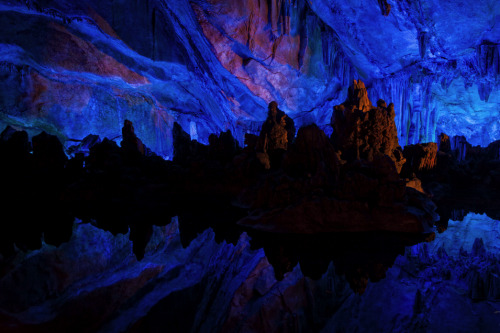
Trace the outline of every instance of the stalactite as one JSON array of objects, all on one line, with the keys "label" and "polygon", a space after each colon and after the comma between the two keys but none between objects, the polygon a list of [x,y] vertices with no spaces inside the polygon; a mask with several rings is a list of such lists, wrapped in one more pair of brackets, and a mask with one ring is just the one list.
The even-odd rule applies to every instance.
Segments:
[{"label": "stalactite", "polygon": [[493,89],[493,88],[492,84],[488,81],[484,82],[482,82],[478,84],[478,90],[479,96],[482,101],[488,102],[489,97]]},{"label": "stalactite", "polygon": [[[300,47],[298,57],[298,61],[299,69],[302,68],[303,62],[304,62],[304,58],[307,48],[309,41],[308,32],[308,24],[300,24],[299,30],[300,42]],[[308,16],[307,18],[308,11],[306,10],[301,10],[299,15],[298,22],[308,22]]]},{"label": "stalactite", "polygon": [[198,135],[197,126],[196,122],[192,121],[190,121],[189,126],[189,135],[190,133],[191,140],[197,140],[199,139]]},{"label": "stalactite", "polygon": [[151,24],[152,22],[152,58],[154,62],[156,58],[156,35],[156,8],[154,8],[152,12],[152,19]]},{"label": "stalactite", "polygon": [[480,44],[476,48],[476,65],[481,76],[491,76],[491,78],[495,80],[500,77],[500,58],[499,53],[500,49],[500,45],[487,43]]},{"label": "stalactite", "polygon": [[291,24],[292,10],[297,7],[297,0],[268,0],[268,20],[271,25],[274,37],[278,37],[284,35],[289,35],[291,31]]},{"label": "stalactite", "polygon": [[424,58],[427,51],[428,37],[427,33],[423,31],[421,32],[419,32],[417,37],[418,41],[419,51],[420,56],[422,59]]},{"label": "stalactite", "polygon": [[460,162],[461,161],[465,160],[466,156],[467,148],[467,141],[465,137],[463,136],[453,136],[451,140],[451,149],[457,151],[457,158]]},{"label": "stalactite", "polygon": [[337,77],[342,85],[346,87],[351,84],[352,79],[357,79],[356,72],[348,59],[344,54],[338,38],[333,30],[326,26],[322,26],[321,31],[321,36],[323,56],[323,60],[329,71],[329,75],[332,77]]},{"label": "stalactite", "polygon": [[473,67],[477,74],[481,77],[481,81],[478,85],[478,92],[481,100],[487,102],[494,86],[498,85],[500,80],[500,57],[499,53],[500,49],[500,45],[489,43],[484,43],[477,46],[475,56],[468,64]]},{"label": "stalactite", "polygon": [[[435,142],[437,135],[437,109],[433,100],[432,87],[436,82],[436,76],[422,76],[418,75],[413,77],[409,74],[402,74],[391,77],[373,81],[369,90],[369,97],[373,100],[381,98],[388,103],[392,102],[395,106],[396,116],[396,123],[400,144],[402,146],[419,143],[430,142]],[[448,85],[450,81],[446,81]]]},{"label": "stalactite", "polygon": [[382,15],[387,16],[388,16],[391,10],[391,6],[392,5],[388,4],[387,0],[378,0],[378,3],[380,7]]}]

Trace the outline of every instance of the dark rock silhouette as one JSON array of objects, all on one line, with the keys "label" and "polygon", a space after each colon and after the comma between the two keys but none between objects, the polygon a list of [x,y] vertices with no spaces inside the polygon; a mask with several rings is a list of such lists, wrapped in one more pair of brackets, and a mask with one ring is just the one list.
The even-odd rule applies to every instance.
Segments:
[{"label": "dark rock silhouette", "polygon": [[[47,213],[56,211],[59,216],[49,227],[58,231],[58,224],[76,217],[114,233],[125,233],[130,230],[134,253],[140,259],[151,236],[152,224],[164,219],[159,217],[178,215],[184,240],[201,228],[216,225],[224,226],[228,230],[239,224],[266,231],[293,233],[315,233],[329,231],[361,231],[384,230],[418,233],[427,230],[434,217],[432,204],[425,196],[406,189],[404,181],[399,178],[393,159],[381,153],[388,144],[376,142],[377,153],[365,155],[361,159],[343,160],[349,153],[338,152],[324,133],[314,124],[299,129],[296,140],[293,122],[274,103],[270,103],[268,119],[263,125],[260,136],[246,134],[246,147],[242,150],[229,131],[210,136],[208,147],[194,140],[175,122],[173,130],[175,156],[172,163],[151,154],[138,137],[131,122],[125,121],[123,129],[121,147],[112,140],[89,136],[70,150],[75,156],[68,161],[57,138],[44,133],[33,138],[34,154],[30,155],[27,134],[8,129],[1,136],[0,146],[6,151],[19,151],[23,157],[11,159],[33,171],[22,171],[25,175],[42,170],[46,176],[37,181],[27,182],[31,200],[37,200],[50,187],[50,195],[39,201]],[[373,109],[361,85],[351,91],[349,102],[357,111],[388,113],[381,101],[378,109]],[[32,229],[28,248],[39,246],[44,226]],[[65,231],[52,242],[61,242],[69,234]],[[10,245],[17,241],[18,231],[12,231]],[[28,225],[37,219],[27,215],[26,220]],[[54,209],[58,205],[63,205],[64,209]],[[347,141],[337,135],[339,142]],[[365,151],[372,149],[365,144]]]},{"label": "dark rock silhouette", "polygon": [[291,146],[285,158],[283,165],[285,172],[294,177],[310,178],[321,177],[331,178],[323,181],[324,186],[325,184],[333,185],[336,181],[338,176],[340,164],[339,157],[333,146],[323,131],[313,124],[300,128],[295,141]]},{"label": "dark rock silhouette", "polygon": [[429,171],[434,169],[437,163],[437,156],[438,148],[436,143],[426,143],[424,144],[408,145],[404,147],[403,155],[406,160],[401,173],[403,175],[410,175],[413,173],[420,173],[425,171]]},{"label": "dark rock silhouette", "polygon": [[61,143],[57,137],[46,133],[47,132],[42,132],[32,138],[33,149],[33,153],[35,164],[38,168],[55,169],[60,169],[64,168],[67,158]]},{"label": "dark rock silhouette", "polygon": [[396,126],[394,120],[395,115],[394,106],[391,102],[387,108],[385,101],[379,100],[376,108],[372,106],[363,82],[354,80],[353,85],[349,88],[347,100],[344,103],[335,107],[334,110],[331,123],[334,130],[332,135],[332,139],[335,147],[342,152],[342,159],[349,161],[356,159],[361,159],[372,161],[376,156],[385,155],[389,156],[395,164],[396,168],[399,174],[405,161],[398,140]]},{"label": "dark rock silhouette", "polygon": [[258,158],[267,170],[272,166],[279,168],[283,154],[292,143],[295,136],[295,128],[293,120],[282,111],[278,107],[277,103],[273,101],[268,105],[268,114],[267,118],[262,126],[257,144]]},{"label": "dark rock silhouette", "polygon": [[449,153],[451,150],[451,145],[449,136],[444,133],[441,133],[438,138],[438,150],[445,153]]},{"label": "dark rock silhouette", "polygon": [[97,135],[89,134],[82,140],[79,143],[68,148],[67,151],[70,155],[72,155],[80,153],[86,156],[88,156],[89,153],[91,148],[97,144],[101,142],[101,138]]},{"label": "dark rock silhouette", "polygon": [[[281,167],[269,174],[263,175],[254,186],[245,189],[238,204],[251,209],[250,215],[237,222],[241,225],[261,230],[284,233],[354,232],[380,230],[404,232],[427,232],[437,216],[434,212],[435,206],[426,195],[406,188],[405,181],[400,179],[398,174],[404,161],[397,139],[393,107],[386,108],[384,101],[378,101],[379,108],[373,108],[369,100],[363,83],[355,81],[344,104],[336,108],[332,124],[334,128],[333,145],[315,124],[299,129],[297,137],[293,143],[287,145],[287,150],[281,149],[283,155]],[[260,139],[264,137],[267,120],[263,127]]]},{"label": "dark rock silhouette", "polygon": [[144,156],[145,152],[145,147],[141,140],[136,136],[134,128],[132,122],[128,120],[125,120],[124,125],[122,129],[122,137],[121,146],[125,151],[133,153],[138,153]]},{"label": "dark rock silhouette", "polygon": [[223,132],[218,136],[212,133],[209,137],[209,150],[208,154],[209,158],[221,161],[222,163],[226,163],[232,160],[234,156],[238,154],[241,149],[236,139],[232,135],[230,131],[225,131],[227,132]]},{"label": "dark rock silhouette", "polygon": [[187,165],[195,161],[206,158],[208,153],[207,147],[203,145],[196,141],[192,141],[188,133],[184,131],[180,125],[176,121],[174,124],[172,134],[173,132],[174,150],[174,156],[173,161],[179,164],[183,165]]}]

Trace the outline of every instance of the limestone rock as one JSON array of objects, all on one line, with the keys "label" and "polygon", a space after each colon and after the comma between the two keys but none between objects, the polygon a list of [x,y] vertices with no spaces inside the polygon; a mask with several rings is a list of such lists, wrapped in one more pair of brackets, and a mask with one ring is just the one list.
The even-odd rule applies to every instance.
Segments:
[{"label": "limestone rock", "polygon": [[331,122],[333,129],[332,139],[336,149],[339,149],[342,153],[343,158],[349,161],[356,159],[364,159],[371,162],[376,155],[388,155],[394,162],[399,173],[404,163],[404,159],[401,148],[399,145],[396,127],[394,119],[395,117],[394,105],[391,103],[387,108],[384,100],[379,100],[376,108],[372,106],[363,82],[354,80],[353,85],[349,88],[347,100],[341,105],[335,106]]},{"label": "limestone rock", "polygon": [[451,145],[449,136],[444,133],[441,133],[438,138],[438,150],[441,151],[445,153],[449,153],[451,150]]},{"label": "limestone rock", "polygon": [[293,120],[277,107],[277,103],[273,101],[269,104],[268,111],[268,116],[262,127],[257,145],[257,149],[266,153],[271,153],[279,149],[286,150],[293,140],[295,135],[295,128]]},{"label": "limestone rock", "polygon": [[85,156],[89,154],[91,148],[97,144],[101,142],[101,138],[97,135],[89,134],[78,144],[72,146],[67,149],[67,153],[71,155],[81,154],[85,155]]},{"label": "limestone rock", "polygon": [[284,162],[284,169],[290,174],[301,177],[312,177],[316,175],[323,177],[327,177],[334,178],[338,177],[339,161],[337,154],[332,145],[323,131],[313,124],[299,129],[295,143],[291,145]]},{"label": "limestone rock", "polygon": [[209,157],[213,159],[219,160],[223,162],[227,162],[231,160],[237,154],[240,149],[237,140],[233,136],[229,130],[220,134],[219,136],[212,134],[209,137]]},{"label": "limestone rock", "polygon": [[185,132],[180,125],[176,122],[173,127],[173,136],[174,156],[173,161],[182,165],[185,165],[201,159],[206,158],[208,151],[207,147],[194,140],[192,141],[188,133]]},{"label": "limestone rock", "polygon": [[36,165],[41,168],[63,168],[67,160],[62,144],[56,136],[45,133],[47,132],[42,132],[32,138],[33,152],[34,157]]},{"label": "limestone rock", "polygon": [[437,157],[438,147],[436,143],[426,143],[424,144],[418,144],[405,146],[403,153],[403,155],[406,160],[406,162],[403,167],[403,172],[412,173],[416,173],[433,170],[436,166],[437,162]]},{"label": "limestone rock", "polygon": [[146,150],[144,145],[140,139],[136,136],[134,128],[132,122],[128,120],[125,120],[124,125],[122,129],[122,137],[121,146],[125,151],[129,152],[138,153],[144,156]]}]

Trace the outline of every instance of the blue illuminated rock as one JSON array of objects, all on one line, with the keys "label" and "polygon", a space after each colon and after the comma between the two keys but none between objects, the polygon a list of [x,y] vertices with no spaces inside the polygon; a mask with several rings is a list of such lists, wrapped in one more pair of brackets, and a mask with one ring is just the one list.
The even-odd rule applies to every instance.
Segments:
[{"label": "blue illuminated rock", "polygon": [[[88,224],[76,223],[70,241],[57,248],[46,245],[41,249],[30,253],[18,252],[7,273],[0,277],[0,330],[8,332],[29,329],[33,331],[63,330],[120,331],[159,329],[244,332],[249,331],[281,331],[288,327],[329,332],[336,331],[411,331],[417,328],[430,332],[457,331],[464,329],[470,331],[495,332],[500,323],[498,301],[500,294],[498,247],[490,230],[498,231],[498,222],[481,216],[471,216],[465,224],[456,223],[457,229],[439,235],[435,241],[406,248],[379,282],[369,282],[363,294],[354,293],[343,275],[332,262],[317,279],[306,277],[300,265],[292,266],[280,281],[275,278],[275,269],[268,260],[269,254],[262,249],[252,250],[249,236],[243,233],[235,244],[216,242],[213,230],[202,231],[186,248],[181,247],[177,218],[164,227],[155,227],[143,260],[136,261],[128,234],[115,236]],[[490,228],[480,228],[470,234],[470,223],[479,223]],[[463,251],[457,252],[460,244],[465,246]]]},{"label": "blue illuminated rock", "polygon": [[452,1],[423,1],[419,7],[416,3],[379,1],[367,5],[360,1],[247,1],[243,3],[226,0],[174,1],[96,1],[72,2],[65,0],[43,2],[34,0],[26,2],[1,1],[0,71],[2,78],[0,98],[1,124],[23,125],[32,134],[42,129],[62,139],[82,139],[88,132],[111,138],[119,137],[122,120],[130,119],[145,144],[161,156],[172,158],[172,127],[175,120],[194,138],[205,143],[210,133],[230,130],[241,144],[245,132],[257,133],[256,124],[266,118],[265,105],[274,100],[300,126],[315,122],[323,129],[327,128],[333,107],[345,99],[351,79],[364,79],[371,98],[381,98],[395,104],[396,122],[401,145],[435,141],[437,134],[463,135],[473,144],[485,145],[500,138],[498,119],[499,91],[499,27],[495,23],[500,13],[500,5],[493,0],[457,5]]}]

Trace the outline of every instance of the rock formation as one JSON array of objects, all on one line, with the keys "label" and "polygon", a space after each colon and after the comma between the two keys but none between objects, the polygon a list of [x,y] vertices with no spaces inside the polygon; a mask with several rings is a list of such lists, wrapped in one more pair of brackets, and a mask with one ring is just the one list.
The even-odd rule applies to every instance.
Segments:
[{"label": "rock formation", "polygon": [[275,167],[279,167],[281,162],[282,156],[292,142],[295,136],[295,132],[294,121],[278,108],[277,102],[273,101],[268,105],[268,115],[264,123],[261,128],[260,134],[257,143],[256,147],[259,159],[266,169],[268,169],[272,166]]},{"label": "rock formation", "polygon": [[[344,231],[354,232],[376,230],[407,232],[420,232],[427,231],[437,217],[434,211],[436,206],[423,194],[406,188],[405,183],[398,175],[404,161],[398,142],[394,119],[394,111],[391,105],[388,109],[383,101],[379,101],[377,108],[373,108],[369,100],[363,83],[355,81],[349,92],[347,101],[336,108],[332,124],[334,128],[333,145],[315,124],[300,128],[295,142],[289,144],[283,158],[282,169],[264,176],[253,186],[245,190],[240,204],[251,209],[250,215],[240,220],[239,224],[262,230],[285,233],[310,233]],[[260,138],[266,137],[263,133],[269,133],[269,118],[264,125]],[[276,121],[271,122],[276,127]]]},{"label": "rock formation", "polygon": [[[32,331],[147,331],[153,328],[166,328],[181,331],[284,331],[290,327],[297,330],[352,331],[393,331],[396,323],[401,330],[411,331],[418,327],[437,331],[474,331],[479,328],[494,332],[500,323],[498,312],[499,287],[498,246],[486,246],[486,240],[467,238],[467,243],[459,252],[453,238],[464,241],[464,228],[434,241],[404,248],[405,242],[390,244],[390,238],[381,238],[379,245],[372,239],[373,251],[363,242],[353,244],[353,255],[340,255],[332,259],[328,254],[336,254],[343,250],[330,242],[322,249],[318,244],[305,241],[291,243],[286,248],[274,237],[256,249],[251,248],[255,240],[244,233],[232,242],[216,242],[216,234],[211,230],[202,231],[186,246],[182,246],[178,220],[174,218],[171,223],[163,227],[155,227],[144,257],[140,262],[134,258],[129,235],[113,235],[90,224],[74,223],[74,234],[68,242],[58,247],[46,246],[29,254],[19,253],[9,268],[0,275],[0,328],[1,332]],[[361,274],[356,281],[345,266],[350,264],[355,270],[358,256],[360,260],[373,266],[357,266],[368,283],[363,284]],[[275,276],[279,259],[291,265],[278,280]],[[308,265],[325,267],[312,278],[308,273]],[[358,287],[365,291],[359,296],[351,289]],[[391,301],[383,303],[384,311],[380,311],[381,301],[389,296]],[[383,257],[390,255],[390,261],[373,261]],[[289,258],[295,249],[298,259]],[[373,255],[380,247],[385,251]],[[380,266],[387,266],[388,270],[380,271]]]},{"label": "rock formation", "polygon": [[32,138],[33,152],[35,163],[37,168],[47,169],[51,170],[64,168],[67,158],[64,152],[63,146],[57,137],[46,133],[47,132],[42,132]]},{"label": "rock formation", "polygon": [[423,144],[409,145],[404,147],[403,153],[406,163],[404,164],[402,174],[406,174],[419,173],[427,171],[434,169],[437,163],[437,156],[438,148],[436,143],[427,143]]},{"label": "rock formation", "polygon": [[380,99],[377,103],[377,108],[373,107],[369,99],[365,86],[363,82],[354,80],[353,85],[349,88],[347,100],[342,104],[335,107],[332,117],[331,124],[334,130],[332,136],[333,142],[336,148],[342,152],[342,158],[348,161],[356,159],[363,159],[371,161],[378,156],[385,155],[389,156],[395,164],[396,168],[399,174],[405,161],[403,156],[401,147],[399,146],[396,126],[394,120],[395,115],[393,103],[387,107],[385,102]]},{"label": "rock formation", "polygon": [[141,140],[136,136],[132,122],[129,120],[125,120],[124,125],[122,129],[122,136],[121,147],[126,151],[132,153],[139,153],[140,155],[144,155],[146,151],[145,147]]},{"label": "rock formation", "polygon": [[442,133],[438,136],[438,140],[437,142],[438,146],[438,150],[443,152],[445,153],[449,153],[451,150],[451,145],[449,136],[444,133]]},{"label": "rock formation", "polygon": [[336,181],[339,173],[340,163],[338,155],[333,146],[323,131],[313,124],[300,128],[297,134],[297,137],[294,143],[290,145],[290,148],[284,160],[283,167],[286,173],[294,177],[308,178],[325,177],[332,179],[324,181],[323,185],[333,185]]},{"label": "rock formation", "polygon": [[289,144],[291,144],[295,135],[295,129],[293,120],[282,111],[278,107],[277,103],[273,101],[268,105],[268,114],[267,118],[262,126],[259,138],[258,146],[258,150],[267,153],[280,149],[287,150]]}]

